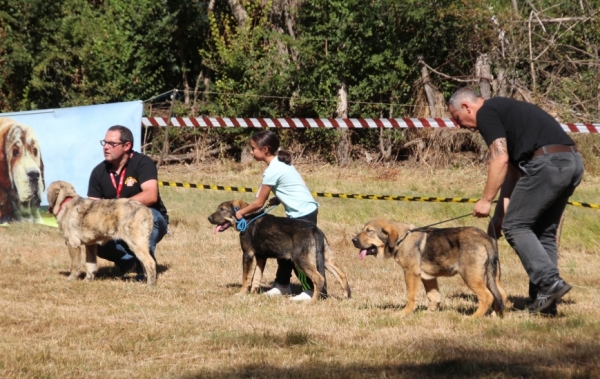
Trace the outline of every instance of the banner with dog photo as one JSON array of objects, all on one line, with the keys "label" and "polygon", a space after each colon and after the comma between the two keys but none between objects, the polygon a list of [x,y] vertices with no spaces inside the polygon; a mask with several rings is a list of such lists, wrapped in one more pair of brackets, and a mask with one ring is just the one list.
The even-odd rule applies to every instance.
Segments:
[{"label": "banner with dog photo", "polygon": [[141,125],[143,106],[141,101],[127,102],[67,108],[0,114],[0,224],[19,222],[41,223],[56,226],[56,222],[47,212],[46,186],[53,181],[62,180],[72,184],[79,195],[86,197],[89,179],[92,169],[105,159],[100,141],[104,139],[107,129],[114,125],[122,125],[131,129],[134,137],[134,150],[139,151],[141,144]]}]

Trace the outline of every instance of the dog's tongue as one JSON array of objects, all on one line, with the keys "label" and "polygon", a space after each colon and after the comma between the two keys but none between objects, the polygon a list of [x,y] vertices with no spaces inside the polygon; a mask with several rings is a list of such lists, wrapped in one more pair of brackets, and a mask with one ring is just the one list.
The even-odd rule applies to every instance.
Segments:
[{"label": "dog's tongue", "polygon": [[224,226],[225,225],[217,225],[214,231],[214,234],[216,234],[221,231],[223,230]]},{"label": "dog's tongue", "polygon": [[358,257],[361,261],[362,260],[366,257],[367,253],[367,250],[366,249],[362,249],[359,254]]}]

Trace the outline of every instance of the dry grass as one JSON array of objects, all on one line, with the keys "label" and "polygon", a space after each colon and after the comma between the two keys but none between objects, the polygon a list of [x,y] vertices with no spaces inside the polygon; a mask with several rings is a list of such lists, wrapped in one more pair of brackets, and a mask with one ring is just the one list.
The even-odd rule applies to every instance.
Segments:
[{"label": "dry grass", "polygon": [[[509,309],[503,319],[490,317],[477,320],[467,318],[476,308],[475,298],[458,277],[440,280],[444,308],[435,314],[424,311],[425,297],[421,289],[419,311],[403,319],[398,314],[405,302],[405,288],[400,267],[393,262],[371,258],[359,261],[350,240],[368,218],[382,216],[423,225],[468,213],[473,205],[329,199],[320,199],[319,223],[337,252],[337,263],[347,273],[353,292],[352,300],[344,300],[338,284],[330,281],[331,298],[312,304],[295,304],[284,298],[274,299],[259,295],[236,296],[241,280],[241,253],[235,231],[214,235],[206,218],[220,202],[236,197],[250,200],[251,194],[162,187],[161,192],[171,213],[171,234],[158,246],[159,274],[157,287],[118,278],[110,263],[100,260],[100,272],[95,282],[65,282],[70,258],[56,228],[18,224],[0,230],[0,378],[263,378],[309,378],[520,377],[600,377],[600,263],[599,210],[568,207],[562,240],[561,273],[575,287],[560,306],[560,317],[551,320],[522,312],[527,295],[527,278],[517,257],[504,241],[500,244],[504,287],[510,296]],[[485,172],[477,168],[457,170],[419,170],[399,167],[370,169],[300,166],[300,172],[314,191],[375,194],[478,197],[485,181]],[[170,167],[160,171],[160,179],[257,187],[263,168],[255,163],[250,165],[218,164],[210,166]],[[589,175],[573,197],[577,200],[597,203],[600,199],[600,178]],[[467,218],[449,224],[485,227],[485,221]],[[275,262],[268,262],[264,285],[267,289],[274,277]]]}]

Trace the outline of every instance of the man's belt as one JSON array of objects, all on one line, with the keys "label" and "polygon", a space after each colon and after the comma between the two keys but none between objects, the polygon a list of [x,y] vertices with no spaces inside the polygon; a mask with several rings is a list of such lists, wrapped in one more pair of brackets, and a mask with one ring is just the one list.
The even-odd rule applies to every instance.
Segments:
[{"label": "man's belt", "polygon": [[544,155],[562,152],[571,152],[575,153],[579,151],[575,145],[571,146],[561,145],[548,145],[542,147],[538,149],[534,152],[533,157],[536,157],[540,155]]}]

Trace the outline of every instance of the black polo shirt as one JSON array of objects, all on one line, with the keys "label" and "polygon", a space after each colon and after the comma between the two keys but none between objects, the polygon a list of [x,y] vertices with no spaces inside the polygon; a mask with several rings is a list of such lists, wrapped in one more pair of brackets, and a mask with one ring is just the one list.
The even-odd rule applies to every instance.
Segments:
[{"label": "black polo shirt", "polygon": [[[158,180],[156,164],[147,156],[133,151],[133,155],[129,160],[121,174],[125,173],[125,176],[120,198],[129,198],[141,192],[141,184],[149,180]],[[87,196],[96,198],[107,199],[113,199],[117,198],[117,190],[113,184],[110,173],[114,174],[115,183],[117,186],[121,178],[113,170],[108,162],[104,161],[93,169],[90,177]],[[167,210],[162,201],[159,192],[157,202],[149,207],[159,211],[165,218],[168,222]]]},{"label": "black polo shirt", "polygon": [[557,120],[534,104],[507,98],[495,97],[484,101],[483,105],[477,112],[476,120],[478,129],[489,147],[495,139],[505,138],[507,142],[508,152],[511,163],[516,164],[522,161],[530,160],[537,149],[549,145],[559,145],[574,146],[574,142],[561,127]]}]

